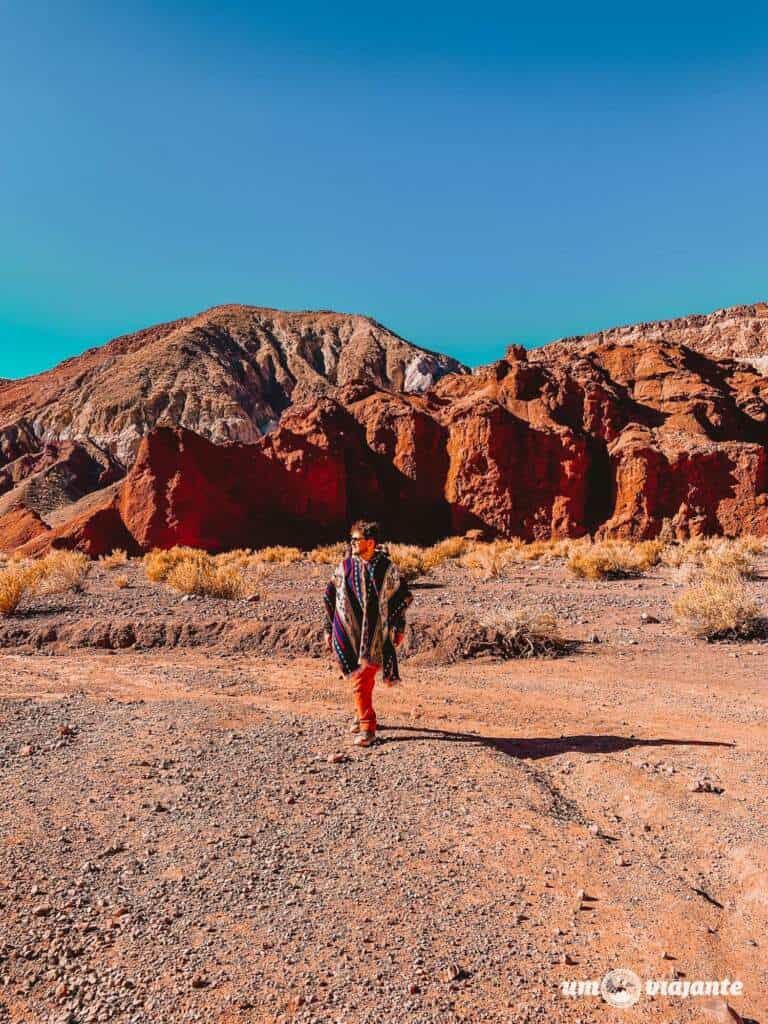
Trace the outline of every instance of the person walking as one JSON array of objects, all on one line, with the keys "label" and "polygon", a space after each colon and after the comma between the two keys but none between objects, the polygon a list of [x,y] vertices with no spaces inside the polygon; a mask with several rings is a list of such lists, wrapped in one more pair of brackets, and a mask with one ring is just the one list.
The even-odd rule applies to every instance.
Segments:
[{"label": "person walking", "polygon": [[396,651],[404,636],[406,612],[414,597],[380,542],[380,526],[375,522],[359,521],[352,526],[350,537],[351,552],[336,568],[324,591],[325,637],[327,647],[335,653],[344,676],[351,679],[357,717],[350,730],[357,735],[355,745],[367,747],[374,743],[377,724],[372,698],[376,674],[381,668],[384,682],[390,686],[400,679]]}]

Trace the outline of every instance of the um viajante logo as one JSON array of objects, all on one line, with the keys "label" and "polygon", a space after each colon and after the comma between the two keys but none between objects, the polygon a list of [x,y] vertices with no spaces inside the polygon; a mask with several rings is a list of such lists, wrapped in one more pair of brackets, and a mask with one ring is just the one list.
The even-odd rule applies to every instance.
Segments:
[{"label": "um viajante logo", "polygon": [[700,980],[678,979],[647,979],[643,981],[636,972],[625,968],[617,968],[609,971],[600,979],[590,979],[568,980],[561,982],[560,988],[563,995],[570,998],[587,997],[601,998],[606,1003],[617,1008],[627,1008],[636,1004],[643,995],[682,998],[706,996],[739,996],[743,994],[743,982],[729,978]]}]

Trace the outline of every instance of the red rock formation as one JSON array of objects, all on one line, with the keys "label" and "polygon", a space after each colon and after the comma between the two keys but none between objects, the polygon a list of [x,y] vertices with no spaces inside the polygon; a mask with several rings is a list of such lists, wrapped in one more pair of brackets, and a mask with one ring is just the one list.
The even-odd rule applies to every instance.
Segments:
[{"label": "red rock formation", "polygon": [[[356,517],[380,519],[391,538],[420,541],[477,528],[486,536],[538,538],[584,535],[641,538],[656,536],[667,519],[680,537],[701,533],[768,533],[768,379],[744,361],[706,356],[674,341],[638,336],[627,342],[611,338],[556,345],[530,353],[512,345],[505,358],[469,374],[447,374],[423,394],[405,393],[370,380],[349,382],[327,395],[286,408],[276,428],[253,443],[216,444],[186,429],[158,427],[142,440],[136,460],[117,494],[92,495],[70,524],[47,512],[41,497],[52,489],[27,484],[72,464],[73,452],[24,453],[28,431],[7,432],[5,446],[17,455],[0,473],[14,499],[21,485],[54,530],[34,537],[23,550],[32,552],[48,545],[75,546],[95,555],[122,546],[136,551],[182,543],[215,550],[279,543],[307,546],[341,537]],[[373,352],[361,343],[353,364],[381,375]],[[127,355],[140,356],[145,348],[128,346]],[[175,327],[155,340],[165,344]]]},{"label": "red rock formation", "polygon": [[45,537],[50,531],[41,518],[33,511],[21,505],[16,505],[0,516],[0,551],[10,553],[39,537]]}]

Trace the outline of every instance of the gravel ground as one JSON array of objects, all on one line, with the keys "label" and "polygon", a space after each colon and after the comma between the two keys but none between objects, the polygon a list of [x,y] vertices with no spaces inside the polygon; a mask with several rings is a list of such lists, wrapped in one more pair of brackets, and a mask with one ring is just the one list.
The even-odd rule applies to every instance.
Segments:
[{"label": "gravel ground", "polygon": [[[630,1012],[561,994],[562,981],[597,978],[621,965],[647,978],[741,978],[745,995],[730,1000],[746,1020],[768,1020],[765,937],[768,926],[768,710],[763,644],[709,645],[682,638],[669,629],[668,596],[680,583],[667,569],[647,579],[598,585],[567,581],[561,566],[522,566],[511,580],[481,584],[452,568],[434,573],[417,592],[414,623],[520,605],[553,608],[573,638],[602,640],[556,661],[433,665],[422,651],[404,663],[405,686],[376,693],[384,728],[375,747],[360,751],[350,746],[348,693],[329,662],[289,648],[245,650],[231,644],[232,630],[257,622],[294,630],[290,644],[317,627],[317,594],[326,570],[300,565],[273,570],[258,602],[183,601],[129,567],[132,586],[119,591],[107,571],[95,569],[85,594],[42,599],[6,627],[81,631],[105,623],[182,621],[195,642],[106,650],[65,641],[7,643],[0,665],[0,1022],[340,1022],[493,1022],[690,1021],[703,1019],[697,1000],[646,996]],[[643,626],[643,610],[662,621]]]}]

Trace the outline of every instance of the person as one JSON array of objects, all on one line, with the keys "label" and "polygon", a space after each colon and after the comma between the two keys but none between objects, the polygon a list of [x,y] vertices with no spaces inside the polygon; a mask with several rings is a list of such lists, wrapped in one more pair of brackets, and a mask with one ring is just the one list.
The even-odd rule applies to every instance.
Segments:
[{"label": "person", "polygon": [[335,653],[344,676],[351,679],[357,717],[351,727],[351,733],[358,734],[354,742],[359,746],[370,746],[375,740],[377,721],[372,699],[376,674],[381,668],[384,682],[391,686],[400,679],[396,650],[404,638],[406,611],[414,597],[384,547],[380,543],[380,526],[375,522],[359,521],[352,526],[350,537],[351,552],[336,568],[324,591],[325,639],[327,647]]}]

